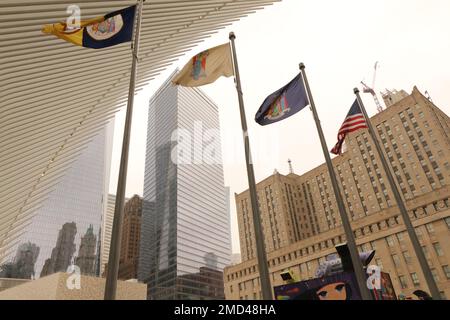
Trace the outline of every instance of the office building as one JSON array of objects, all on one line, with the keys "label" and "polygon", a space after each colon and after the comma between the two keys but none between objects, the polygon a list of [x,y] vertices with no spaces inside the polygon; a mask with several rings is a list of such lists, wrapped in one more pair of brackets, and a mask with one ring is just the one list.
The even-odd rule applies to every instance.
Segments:
[{"label": "office building", "polygon": [[65,223],[62,228],[59,232],[55,247],[53,249],[50,257],[45,262],[41,272],[41,276],[46,276],[55,273],[60,272],[64,272],[68,269],[69,265],[74,264],[73,260],[75,252],[76,252],[75,237],[77,233],[76,222],[72,222],[70,223]]},{"label": "office building", "polygon": [[90,225],[84,236],[82,236],[79,249],[78,255],[76,258],[75,263],[80,269],[81,274],[92,275],[97,275],[96,270],[98,255],[97,256],[98,251],[98,247],[99,241],[97,241],[97,237],[94,233],[92,224]]},{"label": "office building", "polygon": [[[112,127],[110,123],[101,132],[90,139],[85,148],[80,149],[79,155],[73,162],[61,178],[60,182],[54,187],[40,207],[36,208],[32,218],[20,237],[18,248],[30,242],[40,249],[34,251],[34,277],[49,275],[56,272],[66,272],[69,265],[78,264],[84,275],[98,275],[99,251],[98,242],[101,237],[101,221],[104,210],[109,181],[109,165],[112,147]],[[12,256],[6,260],[6,265],[14,260]],[[27,274],[31,277],[33,272],[27,270]]]},{"label": "office building", "polygon": [[39,255],[40,248],[36,245],[30,242],[21,244],[18,248],[16,255],[14,260],[1,266],[0,274],[0,278],[25,279],[35,279],[35,265],[37,258]]},{"label": "office building", "polygon": [[[162,86],[151,99],[149,107],[143,210],[140,258],[138,276],[141,281],[148,283],[149,299],[223,299],[223,268],[230,263],[231,250],[229,220],[226,205],[220,142],[218,108],[201,90],[171,85],[171,77]],[[203,133],[208,131],[212,135],[204,142]]]},{"label": "office building", "polygon": [[114,215],[115,206],[115,202],[116,196],[108,193],[106,209],[102,218],[102,230],[101,234],[102,238],[101,243],[101,265],[100,274],[104,274],[105,266],[108,262],[111,237]]},{"label": "office building", "polygon": [[123,229],[122,233],[120,257],[119,273],[118,277],[122,280],[137,279],[137,274],[139,258],[140,240],[141,233],[142,203],[143,203],[142,198],[135,194],[125,205],[124,212]]},{"label": "office building", "polygon": [[[405,96],[404,91],[392,91],[393,97],[384,96],[386,101],[396,101],[370,119],[377,132],[381,143],[418,235],[443,297],[450,297],[450,248],[447,244],[450,240],[450,121],[448,116],[414,88],[412,94]],[[335,251],[334,246],[346,242],[329,176],[324,164],[302,175],[290,174],[286,176],[276,173],[258,184],[257,188],[272,284],[279,285],[283,283],[278,273],[290,268],[298,278],[303,280],[312,278],[317,267],[327,256]],[[396,292],[410,295],[417,289],[428,290],[381,163],[367,130],[363,129],[349,134],[346,141],[347,151],[332,160],[340,185],[345,204],[360,251],[375,249],[376,253],[373,263],[390,273]],[[236,195],[240,241],[243,263],[225,269],[225,296],[230,299],[260,299],[260,292],[248,191]]]},{"label": "office building", "polygon": [[[78,157],[87,142],[103,129],[106,122],[114,118],[116,112],[125,106],[129,88],[129,77],[125,74],[131,65],[129,42],[108,49],[100,60],[98,51],[83,50],[51,35],[44,35],[39,31],[44,23],[55,23],[66,18],[67,1],[2,1],[2,29],[9,42],[2,41],[1,57],[3,74],[0,78],[2,92],[0,142],[1,153],[0,216],[0,265],[14,258],[17,247],[23,241],[22,236],[35,214]],[[188,1],[176,6],[174,1],[159,1],[157,10],[163,14],[155,26],[155,4],[151,1],[143,2],[141,42],[141,51],[146,55],[139,58],[141,62],[136,80],[137,91],[174,63],[183,54],[195,48],[214,33],[235,22],[278,1],[256,0],[235,1]],[[132,2],[98,2],[94,5],[81,1],[83,16],[96,17],[132,4]],[[62,223],[60,223],[49,236],[55,240]],[[102,70],[104,78],[99,82],[98,70]],[[25,11],[30,19],[23,25]],[[88,221],[86,228],[78,228],[81,235],[87,230]],[[19,20],[24,28],[17,28]],[[27,38],[27,44],[18,40]],[[61,51],[54,48],[65,47]]]}]

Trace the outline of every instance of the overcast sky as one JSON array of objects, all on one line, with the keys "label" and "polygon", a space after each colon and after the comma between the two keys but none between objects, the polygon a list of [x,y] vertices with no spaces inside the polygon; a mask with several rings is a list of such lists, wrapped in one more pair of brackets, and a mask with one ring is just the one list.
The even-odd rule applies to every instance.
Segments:
[{"label": "overcast sky", "polygon": [[[450,115],[450,0],[346,0],[342,1],[324,0],[284,0],[238,22],[214,36],[183,57],[138,95],[135,101],[126,196],[143,193],[143,184],[148,101],[155,91],[176,67],[183,67],[192,55],[213,46],[228,42],[228,32],[234,31],[237,37],[236,44],[256,177],[260,181],[273,173],[275,169],[284,174],[288,173],[288,158],[292,160],[295,173],[302,174],[324,162],[323,155],[312,116],[308,108],[284,121],[263,128],[254,122],[254,116],[265,97],[290,81],[299,72],[298,64],[304,62],[329,149],[336,141],[337,131],[354,99],[353,89],[363,79],[371,84],[374,64],[378,60],[380,65],[375,87],[377,92],[387,89],[403,89],[410,93],[415,84],[423,92],[427,89],[435,104],[446,113]],[[225,160],[224,168],[225,184],[231,187],[232,229],[233,252],[240,252],[234,199],[234,192],[239,193],[248,188],[242,143],[230,144],[230,132],[240,134],[240,121],[236,92],[232,78],[222,78],[213,84],[201,88],[219,107],[222,136],[222,150]],[[116,117],[110,188],[111,194],[116,191],[124,117],[123,109]],[[370,95],[362,95],[370,116],[376,113],[376,107]]]}]

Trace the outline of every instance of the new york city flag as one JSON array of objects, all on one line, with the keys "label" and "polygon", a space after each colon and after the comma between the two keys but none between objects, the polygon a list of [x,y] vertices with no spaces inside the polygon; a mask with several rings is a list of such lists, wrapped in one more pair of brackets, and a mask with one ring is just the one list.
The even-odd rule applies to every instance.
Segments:
[{"label": "new york city flag", "polygon": [[301,110],[309,104],[309,102],[303,82],[300,73],[295,78],[282,88],[276,91],[267,97],[255,115],[255,121],[261,125],[268,125],[285,119],[293,115]]},{"label": "new york city flag", "polygon": [[69,28],[66,23],[62,22],[43,26],[42,32],[48,34],[52,34],[64,40],[80,46],[97,49],[113,46],[124,42],[128,42],[132,40],[136,5],[124,9],[116,11],[100,17],[80,22],[80,26],[75,28]]}]

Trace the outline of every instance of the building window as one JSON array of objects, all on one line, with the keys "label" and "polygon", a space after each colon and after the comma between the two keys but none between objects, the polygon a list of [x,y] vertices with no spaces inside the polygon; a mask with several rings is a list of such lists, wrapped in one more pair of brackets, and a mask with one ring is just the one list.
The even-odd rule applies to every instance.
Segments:
[{"label": "building window", "polygon": [[449,162],[445,162],[444,165],[446,169],[446,170],[450,170],[450,163]]},{"label": "building window", "polygon": [[[382,260],[379,258],[375,259],[375,261],[376,265],[382,269],[383,269],[383,267]],[[449,271],[450,273],[450,270]]]},{"label": "building window", "polygon": [[438,243],[434,243],[433,246],[437,255],[437,256],[442,257],[444,254],[441,247],[439,243],[437,242]]},{"label": "building window", "polygon": [[431,272],[435,282],[440,282],[440,279],[436,269],[431,269]]},{"label": "building window", "polygon": [[392,255],[392,259],[394,263],[395,267],[398,267],[396,268],[400,267],[400,261],[398,255],[394,254]]},{"label": "building window", "polygon": [[418,238],[420,241],[422,238],[422,230],[419,228],[415,228],[415,231]]},{"label": "building window", "polygon": [[430,224],[426,224],[426,228],[429,234],[430,233],[434,233],[435,229],[434,231],[434,227],[432,223],[428,223]]},{"label": "building window", "polygon": [[450,279],[450,267],[447,265],[443,266],[442,267],[443,271],[447,279]]},{"label": "building window", "polygon": [[402,290],[403,289],[407,288],[407,284],[406,277],[404,276],[399,276],[399,279]]},{"label": "building window", "polygon": [[409,264],[410,264],[412,259],[411,258],[411,257],[408,252],[409,251],[405,251],[403,252],[403,256],[404,258],[406,263]]},{"label": "building window", "polygon": [[450,217],[447,217],[444,219],[446,223],[448,228],[450,229]]},{"label": "building window", "polygon": [[413,272],[415,273],[411,273],[411,275],[410,273],[412,281],[414,285],[415,286],[419,286],[420,284],[417,274],[418,273]]},{"label": "building window", "polygon": [[387,238],[386,236],[386,240],[389,247],[393,247],[395,243],[394,244],[394,240],[392,236],[388,236]]},{"label": "building window", "polygon": [[424,254],[427,259],[430,259],[429,252],[426,246],[422,246],[422,250]]},{"label": "building window", "polygon": [[303,263],[300,265],[300,269],[301,273],[307,273],[307,270],[306,265],[307,264]]}]

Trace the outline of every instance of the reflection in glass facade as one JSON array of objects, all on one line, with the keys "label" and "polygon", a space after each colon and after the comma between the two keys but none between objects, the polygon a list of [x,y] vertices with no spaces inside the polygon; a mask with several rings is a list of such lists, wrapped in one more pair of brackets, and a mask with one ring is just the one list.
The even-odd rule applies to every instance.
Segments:
[{"label": "reflection in glass facade", "polygon": [[[214,150],[216,159],[221,159],[221,148],[219,135],[202,142],[201,132],[210,129],[219,129],[219,123],[217,106],[198,89],[172,86],[169,79],[159,90],[150,101],[145,172],[143,213],[141,231],[141,243],[138,276],[139,280],[148,283],[148,299],[224,299],[223,276],[223,268],[230,263],[231,249],[229,219],[226,206],[223,170],[221,163],[207,164],[197,156],[205,150]],[[193,164],[179,163],[180,153],[176,141],[172,141],[172,134],[178,129],[191,134],[192,147],[183,157],[192,156]],[[198,127],[201,122],[202,129],[198,138]],[[212,156],[204,154],[206,158]],[[194,130],[197,135],[194,139]]]},{"label": "reflection in glass facade", "polygon": [[74,264],[78,266],[82,274],[89,275],[98,275],[99,271],[100,256],[101,222],[103,211],[106,209],[104,203],[106,199],[109,180],[109,164],[111,155],[112,137],[112,124],[109,124],[87,144],[48,197],[37,210],[29,225],[21,237],[15,256],[11,256],[6,263],[0,266],[0,277],[17,278],[36,278],[58,272],[66,272],[69,265]]}]

